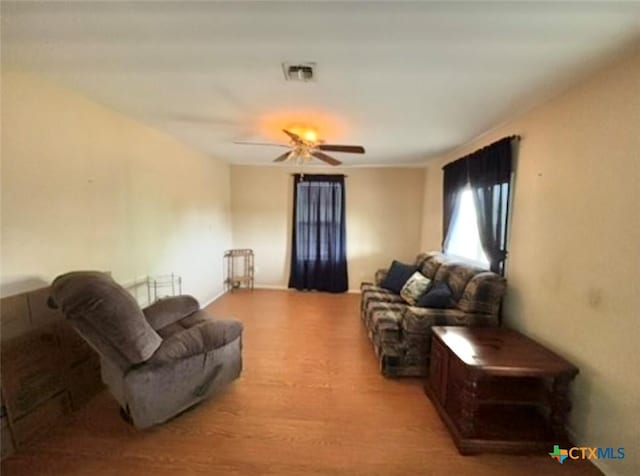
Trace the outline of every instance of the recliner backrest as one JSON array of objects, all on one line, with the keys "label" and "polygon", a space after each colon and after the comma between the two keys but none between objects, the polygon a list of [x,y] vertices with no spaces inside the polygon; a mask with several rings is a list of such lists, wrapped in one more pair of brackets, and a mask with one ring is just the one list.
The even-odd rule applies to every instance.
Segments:
[{"label": "recliner backrest", "polygon": [[133,296],[118,284],[107,274],[94,271],[77,271],[58,276],[51,285],[51,299],[58,307],[82,337],[103,357],[112,360],[121,368],[141,363],[149,359],[162,343],[162,339],[149,324]]}]

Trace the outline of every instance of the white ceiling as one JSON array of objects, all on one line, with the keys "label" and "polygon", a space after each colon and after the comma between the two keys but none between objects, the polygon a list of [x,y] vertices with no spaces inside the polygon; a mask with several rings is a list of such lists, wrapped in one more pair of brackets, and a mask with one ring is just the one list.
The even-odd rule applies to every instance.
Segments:
[{"label": "white ceiling", "polygon": [[[297,124],[314,125],[328,142],[365,145],[366,156],[333,153],[347,164],[412,164],[466,142],[495,125],[547,99],[640,40],[640,2],[538,2],[471,2],[385,2],[143,2],[11,2],[2,0],[2,64],[5,69],[15,68],[41,74],[171,135],[210,155],[234,163],[269,164],[281,149],[233,145],[234,140],[280,140],[279,127]],[[311,83],[284,82],[281,66],[282,61],[317,61],[318,81]]]}]

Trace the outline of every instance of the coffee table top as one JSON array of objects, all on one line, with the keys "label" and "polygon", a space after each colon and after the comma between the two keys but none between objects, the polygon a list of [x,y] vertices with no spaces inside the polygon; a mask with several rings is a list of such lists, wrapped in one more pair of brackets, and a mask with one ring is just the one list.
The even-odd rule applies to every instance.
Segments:
[{"label": "coffee table top", "polygon": [[453,353],[468,366],[480,369],[486,374],[498,376],[558,376],[563,375],[574,376],[579,372],[577,367],[540,344],[516,331],[504,328],[442,326],[433,326],[432,331]]}]

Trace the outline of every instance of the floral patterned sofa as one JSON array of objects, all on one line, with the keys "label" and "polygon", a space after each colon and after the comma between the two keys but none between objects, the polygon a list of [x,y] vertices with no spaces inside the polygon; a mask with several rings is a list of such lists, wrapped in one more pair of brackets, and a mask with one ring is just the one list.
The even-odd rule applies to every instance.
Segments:
[{"label": "floral patterned sofa", "polygon": [[431,339],[431,327],[438,325],[481,326],[499,326],[498,315],[502,299],[506,289],[506,280],[495,273],[470,266],[437,252],[419,254],[414,262],[422,274],[435,282],[445,282],[451,290],[453,307],[448,309],[437,309],[411,306],[405,302],[401,296],[380,286],[388,270],[378,270],[375,275],[375,283],[361,283],[361,317],[366,327],[379,361],[382,374],[389,377],[404,376],[423,376],[427,373]]}]

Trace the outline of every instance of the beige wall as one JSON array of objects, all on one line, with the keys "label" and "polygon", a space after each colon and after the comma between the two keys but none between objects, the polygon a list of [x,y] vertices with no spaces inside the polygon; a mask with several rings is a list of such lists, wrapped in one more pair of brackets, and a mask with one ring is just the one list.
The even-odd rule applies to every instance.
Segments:
[{"label": "beige wall", "polygon": [[444,162],[441,160],[433,160],[425,170],[425,182],[423,192],[423,212],[421,234],[421,248],[424,250],[440,250],[442,241],[442,173],[441,168]]},{"label": "beige wall", "polygon": [[640,354],[637,349],[640,342],[640,259],[640,54],[611,67],[552,101],[429,165],[425,182],[425,217],[422,240],[424,249],[435,247],[441,240],[441,192],[443,164],[504,136],[522,134],[515,176],[515,190],[507,272],[509,287],[505,308],[506,323],[536,338],[578,365],[581,371],[573,388],[574,408],[571,425],[578,444],[592,446],[626,446],[626,459],[622,461],[598,461],[599,466],[611,474],[640,474],[640,377]]},{"label": "beige wall", "polygon": [[206,301],[222,291],[222,254],[231,244],[229,166],[186,148],[171,138],[72,93],[29,75],[8,72],[2,76],[2,261],[1,289],[4,296],[43,285],[60,273],[74,269],[110,269],[117,280],[125,283],[150,274],[175,272],[184,278],[184,290]]},{"label": "beige wall", "polygon": [[[371,280],[376,269],[388,266],[392,259],[413,260],[419,249],[422,204],[423,170],[419,168],[314,168],[307,173],[343,173],[348,176],[346,182],[347,253],[348,257],[349,287],[353,290],[358,289],[360,281]],[[235,247],[253,248],[256,254],[256,282],[260,285],[279,287],[287,287],[289,273],[293,185],[292,173],[300,172],[297,168],[246,166],[231,166],[233,243]]]}]

